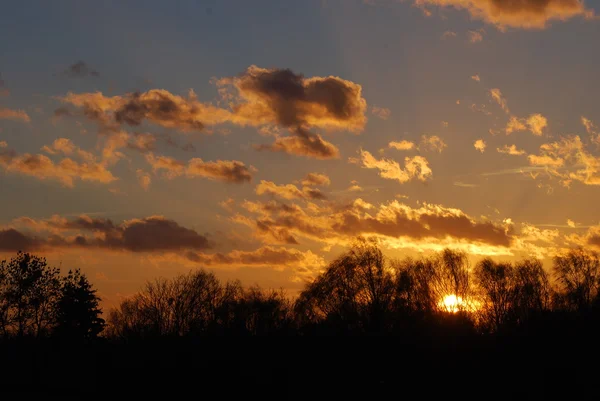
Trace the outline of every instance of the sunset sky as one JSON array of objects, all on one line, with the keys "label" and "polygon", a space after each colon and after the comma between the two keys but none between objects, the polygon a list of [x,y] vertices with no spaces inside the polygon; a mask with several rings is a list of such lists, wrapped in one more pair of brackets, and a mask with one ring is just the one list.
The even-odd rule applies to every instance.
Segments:
[{"label": "sunset sky", "polygon": [[146,280],[207,267],[221,278],[296,292],[360,235],[377,237],[386,254],[392,257],[414,256],[450,247],[470,252],[473,262],[487,255],[503,260],[534,256],[548,261],[561,249],[577,246],[600,247],[600,139],[599,78],[600,3],[589,0],[326,0],[286,1],[177,1],[80,2],[5,1],[0,8],[0,217],[0,258],[11,258],[18,249],[46,256],[49,262],[64,269],[82,268],[109,306],[138,290]]}]

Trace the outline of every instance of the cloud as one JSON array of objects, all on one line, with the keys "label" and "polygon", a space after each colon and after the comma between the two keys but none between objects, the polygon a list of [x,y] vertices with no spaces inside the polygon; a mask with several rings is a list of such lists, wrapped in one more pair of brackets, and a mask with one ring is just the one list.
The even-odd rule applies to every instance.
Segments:
[{"label": "cloud", "polygon": [[478,74],[474,74],[476,75],[471,76],[471,79],[477,82],[480,82],[481,80],[480,76]]},{"label": "cloud", "polygon": [[527,118],[526,123],[532,133],[537,136],[541,136],[543,134],[543,130],[547,127],[547,118],[537,112],[536,114],[532,114]]},{"label": "cloud", "polygon": [[66,70],[65,70],[60,74],[72,78],[80,78],[89,76],[96,77],[100,77],[100,73],[90,67],[83,61],[79,61],[69,66]]},{"label": "cloud", "polygon": [[404,140],[397,142],[391,141],[388,145],[389,148],[393,148],[399,150],[411,150],[415,148],[415,144],[412,142]]},{"label": "cloud", "polygon": [[507,105],[507,101],[503,96],[501,91],[497,88],[493,88],[489,90],[489,93],[493,100],[497,102],[504,111],[508,114],[510,114],[510,111]]},{"label": "cloud", "polygon": [[5,108],[1,108],[0,106],[0,119],[20,120],[21,121],[27,123],[29,123],[31,120],[28,114],[23,110],[16,110]]},{"label": "cloud", "polygon": [[401,249],[410,248],[418,250],[439,249],[444,246],[466,247],[478,254],[506,254],[512,241],[511,228],[487,221],[479,222],[470,217],[460,210],[431,204],[423,204],[417,208],[413,208],[396,200],[376,206],[359,198],[348,204],[329,204],[321,206],[313,205],[302,208],[297,205],[289,205],[278,203],[245,202],[245,209],[250,212],[251,217],[239,216],[234,221],[252,228],[260,235],[268,230],[275,232],[282,230],[296,238],[303,238],[328,244],[348,245],[357,235],[374,236],[380,239],[385,247]]},{"label": "cloud", "polygon": [[483,114],[488,116],[492,114],[491,112],[486,109],[486,105],[484,104],[483,104],[480,106],[478,106],[478,105],[474,103],[469,106],[472,111],[477,112],[483,113]]},{"label": "cloud", "polygon": [[457,33],[453,31],[447,30],[442,34],[441,39],[445,39],[444,40],[457,37]]},{"label": "cloud", "polygon": [[305,178],[300,182],[305,186],[329,186],[331,182],[329,177],[327,175],[318,173],[310,173],[305,176]]},{"label": "cloud", "polygon": [[373,106],[371,110],[372,114],[376,115],[378,117],[384,120],[387,120],[391,114],[391,113],[390,109],[386,108],[382,108],[377,106]]},{"label": "cloud", "polygon": [[161,170],[165,170],[167,178],[172,178],[183,175],[190,177],[201,177],[231,183],[239,183],[251,182],[253,174],[256,170],[253,166],[247,166],[242,162],[233,160],[233,161],[224,160],[210,161],[206,162],[199,158],[190,159],[187,164],[172,158],[164,156],[158,156],[151,153],[146,155],[146,159],[152,167],[154,171]]},{"label": "cloud", "polygon": [[24,250],[19,245],[28,245],[30,250],[51,250],[55,248],[77,247],[84,248],[98,248],[119,251],[142,252],[163,252],[185,250],[202,250],[211,247],[209,240],[195,231],[181,226],[174,221],[160,216],[152,216],[140,219],[127,220],[118,225],[114,223],[109,219],[91,217],[86,214],[70,220],[59,216],[44,220],[36,220],[26,217],[18,219],[18,223],[37,232],[35,236],[29,233],[18,231],[12,228],[0,232],[0,237],[4,236],[13,239],[9,242],[13,251]]},{"label": "cloud", "polygon": [[467,10],[472,17],[493,25],[502,30],[506,28],[545,29],[552,20],[565,21],[577,16],[589,18],[593,16],[593,10],[586,8],[583,0],[414,0],[414,4],[422,8],[428,6],[451,7],[462,10]]},{"label": "cloud", "polygon": [[482,153],[484,153],[485,150],[487,145],[483,139],[479,139],[474,142],[474,148]]},{"label": "cloud", "polygon": [[142,188],[147,191],[149,188],[151,184],[151,178],[150,174],[140,169],[136,169],[136,174],[139,183]]},{"label": "cloud", "polygon": [[564,160],[561,158],[557,158],[546,155],[539,156],[537,155],[529,155],[528,158],[531,165],[537,166],[560,167],[564,165]]},{"label": "cloud", "polygon": [[285,137],[278,136],[272,145],[260,145],[256,149],[276,151],[320,159],[339,158],[339,151],[336,146],[326,141],[319,134],[309,131],[314,128],[329,130],[345,130],[359,132],[363,130],[367,120],[365,114],[367,107],[366,101],[362,96],[362,86],[335,76],[306,78],[287,69],[265,69],[252,65],[243,74],[232,78],[223,78],[216,81],[217,85],[226,91],[234,91],[227,96],[232,99],[232,123],[257,126],[274,125],[289,130],[291,136]]},{"label": "cloud", "polygon": [[457,181],[452,184],[455,186],[467,188],[471,188],[478,187],[478,185],[476,184],[464,183],[460,181]]},{"label": "cloud", "polygon": [[78,162],[68,157],[61,159],[57,164],[45,155],[24,153],[20,155],[12,151],[4,151],[0,153],[0,167],[7,172],[16,173],[32,176],[42,180],[50,179],[59,181],[63,185],[67,187],[74,187],[74,180],[97,182],[106,184],[117,180],[103,163],[98,163],[94,160],[87,160],[83,162]]},{"label": "cloud", "polygon": [[507,125],[505,131],[507,135],[517,131],[521,131],[528,130],[533,134],[537,136],[541,136],[544,130],[548,125],[547,118],[537,112],[536,114],[532,114],[526,118],[518,118],[512,115]]},{"label": "cloud", "polygon": [[505,145],[501,148],[497,148],[497,152],[501,153],[518,156],[526,154],[527,153],[523,150],[517,149],[516,145],[512,144],[514,145]]},{"label": "cloud", "polygon": [[257,195],[262,195],[266,194],[283,198],[284,199],[308,199],[319,200],[326,199],[326,197],[319,189],[308,187],[303,187],[302,190],[292,184],[278,185],[270,181],[261,180],[259,184],[256,187],[255,191]]},{"label": "cloud", "polygon": [[309,274],[318,270],[325,266],[325,260],[320,256],[315,254],[309,250],[305,252],[290,248],[280,247],[265,246],[256,250],[248,251],[234,250],[225,254],[221,253],[211,254],[187,251],[186,256],[190,261],[200,264],[210,266],[223,266],[240,267],[251,266],[272,267],[279,269],[286,267],[295,268],[297,272],[302,273]]},{"label": "cloud", "polygon": [[403,183],[415,179],[425,181],[432,176],[432,171],[429,166],[427,161],[423,156],[406,157],[404,170],[401,168],[398,162],[390,159],[377,159],[368,151],[361,150],[359,159],[350,158],[349,162],[361,165],[363,168],[379,170],[379,175],[383,178],[394,180]]},{"label": "cloud", "polygon": [[[129,93],[122,96],[106,97],[101,92],[76,94],[70,92],[59,100],[81,108],[88,119],[98,122],[102,127],[114,129],[120,125],[138,126],[145,120],[164,127],[177,129],[181,131],[210,131],[203,129],[208,125],[229,123],[241,126],[253,125],[263,132],[276,132],[276,141],[269,145],[258,145],[256,149],[276,151],[320,159],[339,158],[339,150],[311,129],[362,131],[367,121],[365,114],[367,107],[360,85],[335,76],[306,78],[287,69],[264,69],[253,65],[236,77],[214,79],[222,98],[227,101],[229,109],[214,106],[208,103],[199,102],[195,93],[191,89],[187,97],[175,95],[163,89],[153,89],[143,93]],[[290,136],[280,136],[280,129],[288,129]]]},{"label": "cloud", "polygon": [[243,73],[237,77],[220,79],[215,82],[221,88],[234,90],[233,114],[237,123],[258,126],[272,124],[287,128],[312,127],[337,130],[362,131],[366,122],[366,102],[362,95],[362,86],[335,76],[306,78],[301,74],[297,74],[288,69],[265,69],[252,65]]},{"label": "cloud", "polygon": [[419,147],[419,150],[430,151],[434,151],[440,153],[448,146],[439,136],[434,135],[430,136],[426,135],[422,135],[421,140]]},{"label": "cloud", "polygon": [[482,41],[483,41],[483,34],[486,32],[482,29],[478,29],[480,30],[470,30],[467,32],[467,36],[469,40],[470,43],[478,43]]},{"label": "cloud", "polygon": [[599,146],[600,146],[600,132],[597,126],[590,120],[585,117],[582,116],[581,119],[582,124],[585,126],[587,132],[591,137],[592,142]]},{"label": "cloud", "polygon": [[576,227],[576,223],[573,221],[569,219],[567,219],[567,225],[572,228],[575,228]]},{"label": "cloud", "polygon": [[304,130],[300,130],[293,136],[284,137],[280,136],[271,144],[255,145],[256,150],[265,150],[275,152],[281,152],[301,156],[323,160],[330,159],[336,159],[340,157],[338,148],[331,143],[325,140],[319,135]]},{"label": "cloud", "polygon": [[569,187],[572,181],[578,181],[587,185],[600,185],[600,158],[593,155],[587,151],[579,136],[570,136],[562,138],[558,141],[541,145],[539,155],[529,155],[529,160],[530,164],[538,166],[545,166],[549,174],[549,178],[558,178],[563,186]]},{"label": "cloud", "polygon": [[2,148],[6,148],[8,145],[6,141],[0,141],[0,149]]},{"label": "cloud", "polygon": [[177,129],[184,132],[195,131],[202,131],[206,125],[213,125],[226,122],[231,120],[231,112],[208,104],[199,102],[194,91],[190,90],[187,97],[178,96],[162,89],[153,89],[146,92],[127,93],[123,96],[106,97],[101,92],[77,94],[70,92],[65,96],[58,98],[62,101],[83,109],[84,115],[89,119],[97,122],[104,126],[125,124],[131,126],[138,126],[145,120],[164,127]]}]

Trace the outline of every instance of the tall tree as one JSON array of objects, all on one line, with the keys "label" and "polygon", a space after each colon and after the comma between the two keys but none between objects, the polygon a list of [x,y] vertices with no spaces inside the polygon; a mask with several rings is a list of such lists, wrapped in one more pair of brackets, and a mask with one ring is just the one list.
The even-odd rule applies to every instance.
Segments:
[{"label": "tall tree", "polygon": [[96,291],[92,286],[85,275],[80,272],[80,270],[68,271],[67,276],[62,278],[61,282],[60,295],[57,305],[57,319],[56,334],[62,337],[81,339],[91,339],[97,337],[99,333],[103,330],[105,323],[101,317],[102,311],[99,306],[100,298],[96,295]]}]

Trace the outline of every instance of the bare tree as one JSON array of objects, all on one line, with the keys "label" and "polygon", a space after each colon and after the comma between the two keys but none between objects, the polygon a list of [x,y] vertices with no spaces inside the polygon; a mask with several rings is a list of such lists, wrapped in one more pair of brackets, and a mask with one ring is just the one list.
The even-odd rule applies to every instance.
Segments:
[{"label": "bare tree", "polygon": [[559,298],[562,305],[568,309],[579,311],[586,311],[591,307],[594,300],[598,295],[598,291],[600,284],[600,261],[597,253],[581,248],[577,248],[560,255],[554,256],[554,272],[559,288]]}]

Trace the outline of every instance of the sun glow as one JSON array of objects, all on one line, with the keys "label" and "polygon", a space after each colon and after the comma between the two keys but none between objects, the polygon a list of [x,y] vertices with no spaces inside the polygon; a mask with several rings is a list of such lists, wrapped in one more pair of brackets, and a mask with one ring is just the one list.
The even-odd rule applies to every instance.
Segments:
[{"label": "sun glow", "polygon": [[466,304],[461,297],[457,296],[454,294],[449,294],[442,299],[439,304],[440,308],[448,312],[456,313],[460,310],[466,309]]}]

